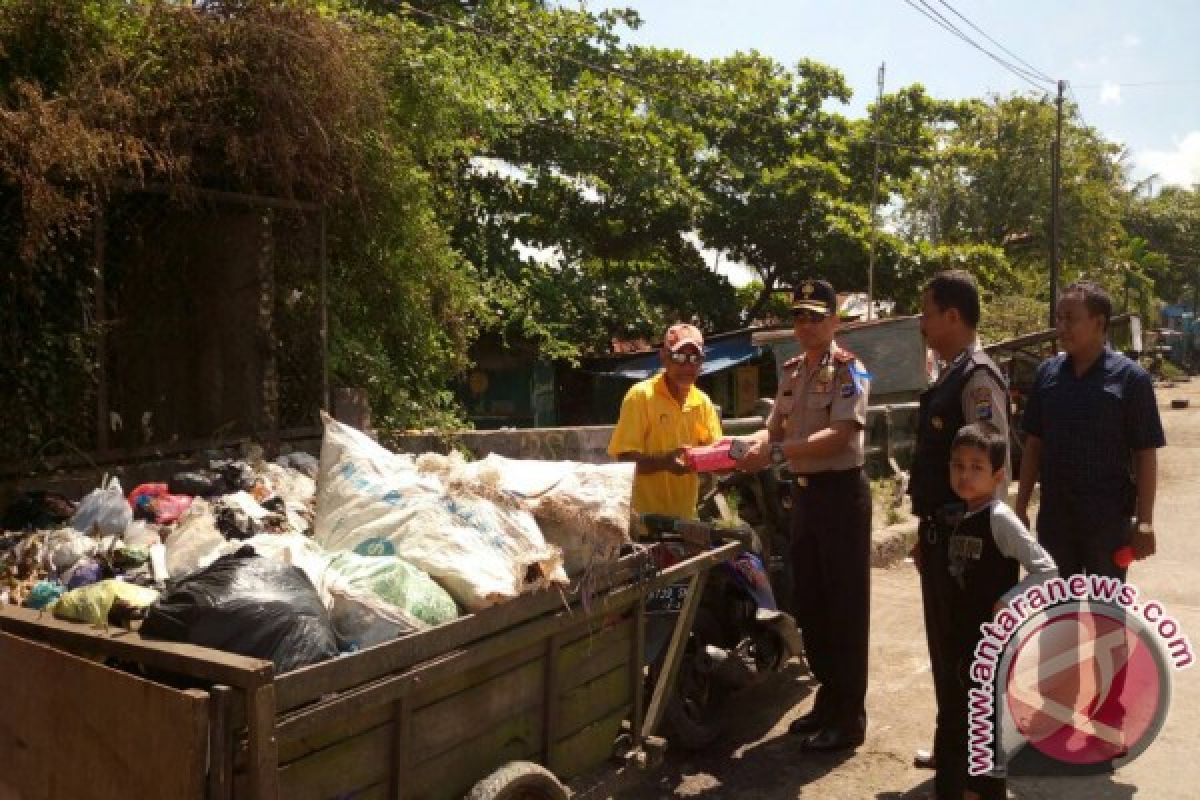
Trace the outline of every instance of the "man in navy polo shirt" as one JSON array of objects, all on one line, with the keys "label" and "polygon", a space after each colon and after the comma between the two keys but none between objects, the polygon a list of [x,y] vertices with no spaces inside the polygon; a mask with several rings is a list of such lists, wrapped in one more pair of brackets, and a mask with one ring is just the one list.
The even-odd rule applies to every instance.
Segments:
[{"label": "man in navy polo shirt", "polygon": [[1023,420],[1026,439],[1015,511],[1028,526],[1028,505],[1034,484],[1041,480],[1041,502],[1037,522],[1038,539],[1058,564],[1061,575],[1085,573],[1125,578],[1126,568],[1113,561],[1117,550],[1130,544],[1135,559],[1146,558],[1156,552],[1153,523],[1158,449],[1166,444],[1150,376],[1138,364],[1105,346],[1112,305],[1108,294],[1093,282],[1081,281],[1066,287],[1056,307],[1057,333],[1064,352],[1043,362],[1038,370]]}]

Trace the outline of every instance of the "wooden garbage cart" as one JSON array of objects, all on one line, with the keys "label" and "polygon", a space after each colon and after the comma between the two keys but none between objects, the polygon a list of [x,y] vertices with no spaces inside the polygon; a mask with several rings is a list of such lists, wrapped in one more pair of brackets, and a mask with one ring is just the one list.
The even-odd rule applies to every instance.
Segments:
[{"label": "wooden garbage cart", "polygon": [[[537,781],[551,774],[582,795],[611,787],[653,761],[661,741],[654,737],[708,569],[736,554],[738,545],[729,542],[658,571],[645,553],[633,554],[594,572],[580,586],[534,593],[414,635],[276,677],[270,663],[200,647],[144,639],[133,631],[97,629],[53,619],[47,614],[11,607],[0,610],[0,777],[0,798],[243,800],[330,798],[445,798],[503,796],[506,782]],[[651,591],[686,580],[692,585],[666,654],[666,665],[649,698],[644,696],[645,599]],[[529,797],[554,797],[531,790]]]}]

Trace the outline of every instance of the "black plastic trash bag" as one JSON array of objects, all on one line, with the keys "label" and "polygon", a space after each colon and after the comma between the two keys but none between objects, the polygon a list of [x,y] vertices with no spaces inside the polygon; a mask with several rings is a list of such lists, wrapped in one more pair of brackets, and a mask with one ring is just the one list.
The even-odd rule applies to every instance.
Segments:
[{"label": "black plastic trash bag", "polygon": [[223,475],[211,470],[197,470],[177,473],[173,476],[168,484],[168,493],[175,495],[185,495],[205,497],[212,497],[227,494],[230,490]]},{"label": "black plastic trash bag", "polygon": [[140,630],[142,636],[185,642],[274,661],[276,675],[331,658],[339,653],[327,612],[315,588],[301,569],[257,556],[249,546],[230,554],[170,585],[167,594],[148,611]]}]

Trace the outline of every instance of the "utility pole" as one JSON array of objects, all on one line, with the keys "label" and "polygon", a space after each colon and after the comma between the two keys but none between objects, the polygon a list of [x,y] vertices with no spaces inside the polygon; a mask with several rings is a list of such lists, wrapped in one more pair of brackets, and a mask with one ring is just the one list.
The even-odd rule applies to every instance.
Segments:
[{"label": "utility pole", "polygon": [[1063,116],[1063,98],[1066,82],[1060,79],[1057,83],[1057,109],[1056,130],[1052,155],[1052,185],[1049,263],[1050,277],[1049,327],[1054,328],[1056,324],[1056,304],[1058,293],[1059,271],[1059,244],[1061,227],[1060,206],[1062,128]]},{"label": "utility pole", "polygon": [[867,311],[866,318],[869,322],[874,316],[874,268],[876,244],[876,218],[878,198],[881,140],[881,132],[878,125],[883,93],[886,63],[881,63],[877,77],[877,99],[873,122],[875,145],[872,194],[870,213],[870,231],[867,298]]}]

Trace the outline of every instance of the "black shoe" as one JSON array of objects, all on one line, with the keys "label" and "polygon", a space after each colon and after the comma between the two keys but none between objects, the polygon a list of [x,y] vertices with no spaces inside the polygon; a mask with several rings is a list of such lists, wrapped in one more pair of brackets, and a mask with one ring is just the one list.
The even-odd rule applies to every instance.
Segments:
[{"label": "black shoe", "polygon": [[936,770],[936,761],[932,751],[920,749],[914,753],[913,764],[914,767],[919,769]]},{"label": "black shoe", "polygon": [[807,751],[824,752],[853,749],[863,744],[866,736],[862,733],[845,731],[834,728],[824,728],[819,731],[804,738],[800,743],[802,749]]},{"label": "black shoe", "polygon": [[823,722],[820,715],[814,710],[797,718],[790,723],[788,733],[794,735],[812,734],[818,732],[823,726]]}]

